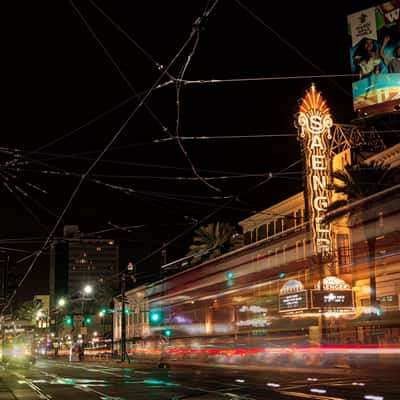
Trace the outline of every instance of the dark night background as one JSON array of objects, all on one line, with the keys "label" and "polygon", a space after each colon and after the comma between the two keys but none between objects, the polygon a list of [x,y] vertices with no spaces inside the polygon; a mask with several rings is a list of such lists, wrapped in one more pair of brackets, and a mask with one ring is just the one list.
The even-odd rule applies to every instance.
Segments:
[{"label": "dark night background", "polygon": [[[40,248],[66,204],[78,182],[80,174],[84,173],[121,126],[138,103],[137,99],[127,100],[135,93],[149,89],[161,74],[153,60],[166,66],[188,38],[194,21],[215,1],[124,1],[77,0],[73,1],[16,2],[4,14],[7,32],[4,57],[6,68],[3,102],[7,107],[2,131],[1,180],[2,225],[0,245],[20,250],[11,254],[16,260]],[[300,158],[299,146],[294,135],[293,117],[298,101],[313,80],[326,99],[336,122],[349,123],[355,116],[352,109],[351,77],[300,79],[301,75],[350,74],[346,15],[378,3],[365,1],[241,2],[220,0],[202,25],[199,42],[183,78],[190,80],[275,77],[299,77],[294,79],[182,86],[180,94],[181,108],[179,130],[181,136],[262,135],[273,134],[293,136],[193,141],[182,142],[192,163],[202,177],[277,173]],[[301,190],[301,176],[277,177],[253,190],[248,190],[264,180],[266,176],[246,177],[209,181],[221,191],[214,190],[201,182],[176,177],[194,178],[188,161],[176,141],[153,143],[168,136],[161,125],[174,134],[176,122],[176,84],[152,92],[146,103],[157,118],[153,118],[144,106],[130,121],[82,186],[56,232],[59,237],[65,224],[78,224],[83,232],[90,233],[110,228],[109,222],[120,226],[145,225],[128,232],[116,230],[102,236],[117,239],[121,245],[121,266],[148,258],[137,266],[143,275],[158,272],[161,256],[146,257],[155,250],[185,230],[193,220],[200,220],[225,202],[226,196],[241,194],[240,199],[212,217],[210,221],[228,221],[235,223]],[[29,298],[34,294],[48,292],[48,256],[45,252],[18,293],[17,299]],[[168,261],[184,256],[193,236],[189,234],[167,247]],[[174,77],[178,76],[196,42],[193,38],[169,71]],[[152,61],[118,29],[122,29],[152,57]],[[126,100],[124,105],[91,123],[86,123]],[[20,149],[19,163],[10,163],[17,153],[8,149]],[[30,263],[21,263],[17,265],[21,275]],[[128,187],[134,190],[127,194],[115,187]],[[112,56],[115,64],[106,56],[104,48]],[[301,171],[300,164],[289,171]],[[38,238],[17,243],[22,238]],[[40,192],[33,185],[45,190],[47,194]]]}]

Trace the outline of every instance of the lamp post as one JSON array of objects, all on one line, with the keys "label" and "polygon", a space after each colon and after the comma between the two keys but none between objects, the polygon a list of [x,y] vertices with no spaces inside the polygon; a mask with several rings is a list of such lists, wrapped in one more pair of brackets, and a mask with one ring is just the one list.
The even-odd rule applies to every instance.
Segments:
[{"label": "lamp post", "polygon": [[126,324],[125,303],[125,297],[126,281],[126,277],[125,272],[123,272],[121,278],[121,299],[122,303],[121,312],[121,362],[125,361],[126,349]]},{"label": "lamp post", "polygon": [[[81,328],[85,327],[85,322],[84,307],[86,299],[85,297],[86,295],[90,295],[93,291],[93,287],[90,285],[85,285],[82,291],[82,307],[81,311],[82,315],[82,323]],[[84,355],[84,351],[85,341],[87,335],[85,334],[83,328],[81,332],[82,336],[82,356]]]},{"label": "lamp post", "polygon": [[57,302],[57,306],[55,314],[55,337],[58,338],[59,336],[59,320],[58,316],[60,312],[60,308],[61,310],[66,304],[67,303],[65,298],[60,298]]},{"label": "lamp post", "polygon": [[126,360],[126,317],[125,299],[126,283],[126,278],[127,274],[133,275],[134,273],[135,266],[130,262],[127,267],[126,270],[122,271],[121,278],[121,299],[122,303],[121,310],[121,360],[122,362]]}]

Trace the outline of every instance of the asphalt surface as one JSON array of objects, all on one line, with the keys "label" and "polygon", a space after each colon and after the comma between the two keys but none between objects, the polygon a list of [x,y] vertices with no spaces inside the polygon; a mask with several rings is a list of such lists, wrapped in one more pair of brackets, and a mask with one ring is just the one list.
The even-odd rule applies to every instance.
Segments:
[{"label": "asphalt surface", "polygon": [[203,367],[175,365],[165,369],[156,368],[155,364],[141,364],[119,365],[115,363],[50,361],[37,361],[36,366],[29,368],[0,368],[0,400],[66,399],[83,400],[169,399],[176,400],[266,399],[293,400],[298,399],[343,400],[400,400],[400,384],[397,371],[390,370],[373,372],[372,367],[367,371],[356,371],[348,369],[330,371],[287,370],[283,368],[274,371],[252,370],[240,369],[236,367],[228,368]]}]

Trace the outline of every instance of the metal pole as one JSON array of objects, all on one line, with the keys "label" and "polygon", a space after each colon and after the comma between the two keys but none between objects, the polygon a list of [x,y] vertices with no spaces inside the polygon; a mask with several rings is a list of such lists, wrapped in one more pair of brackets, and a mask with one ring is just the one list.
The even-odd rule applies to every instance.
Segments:
[{"label": "metal pole", "polygon": [[121,296],[122,300],[121,315],[121,362],[125,361],[126,351],[126,324],[125,303],[125,297],[126,281],[126,277],[125,273],[122,273],[121,280]]}]

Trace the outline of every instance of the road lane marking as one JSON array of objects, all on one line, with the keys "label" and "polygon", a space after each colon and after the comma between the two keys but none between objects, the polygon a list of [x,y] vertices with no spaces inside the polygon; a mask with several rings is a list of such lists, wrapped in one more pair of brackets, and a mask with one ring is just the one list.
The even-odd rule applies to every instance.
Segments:
[{"label": "road lane marking", "polygon": [[279,390],[278,392],[289,396],[299,397],[303,398],[319,400],[346,400],[343,398],[326,396],[322,396],[305,393],[297,392],[284,391]]}]

